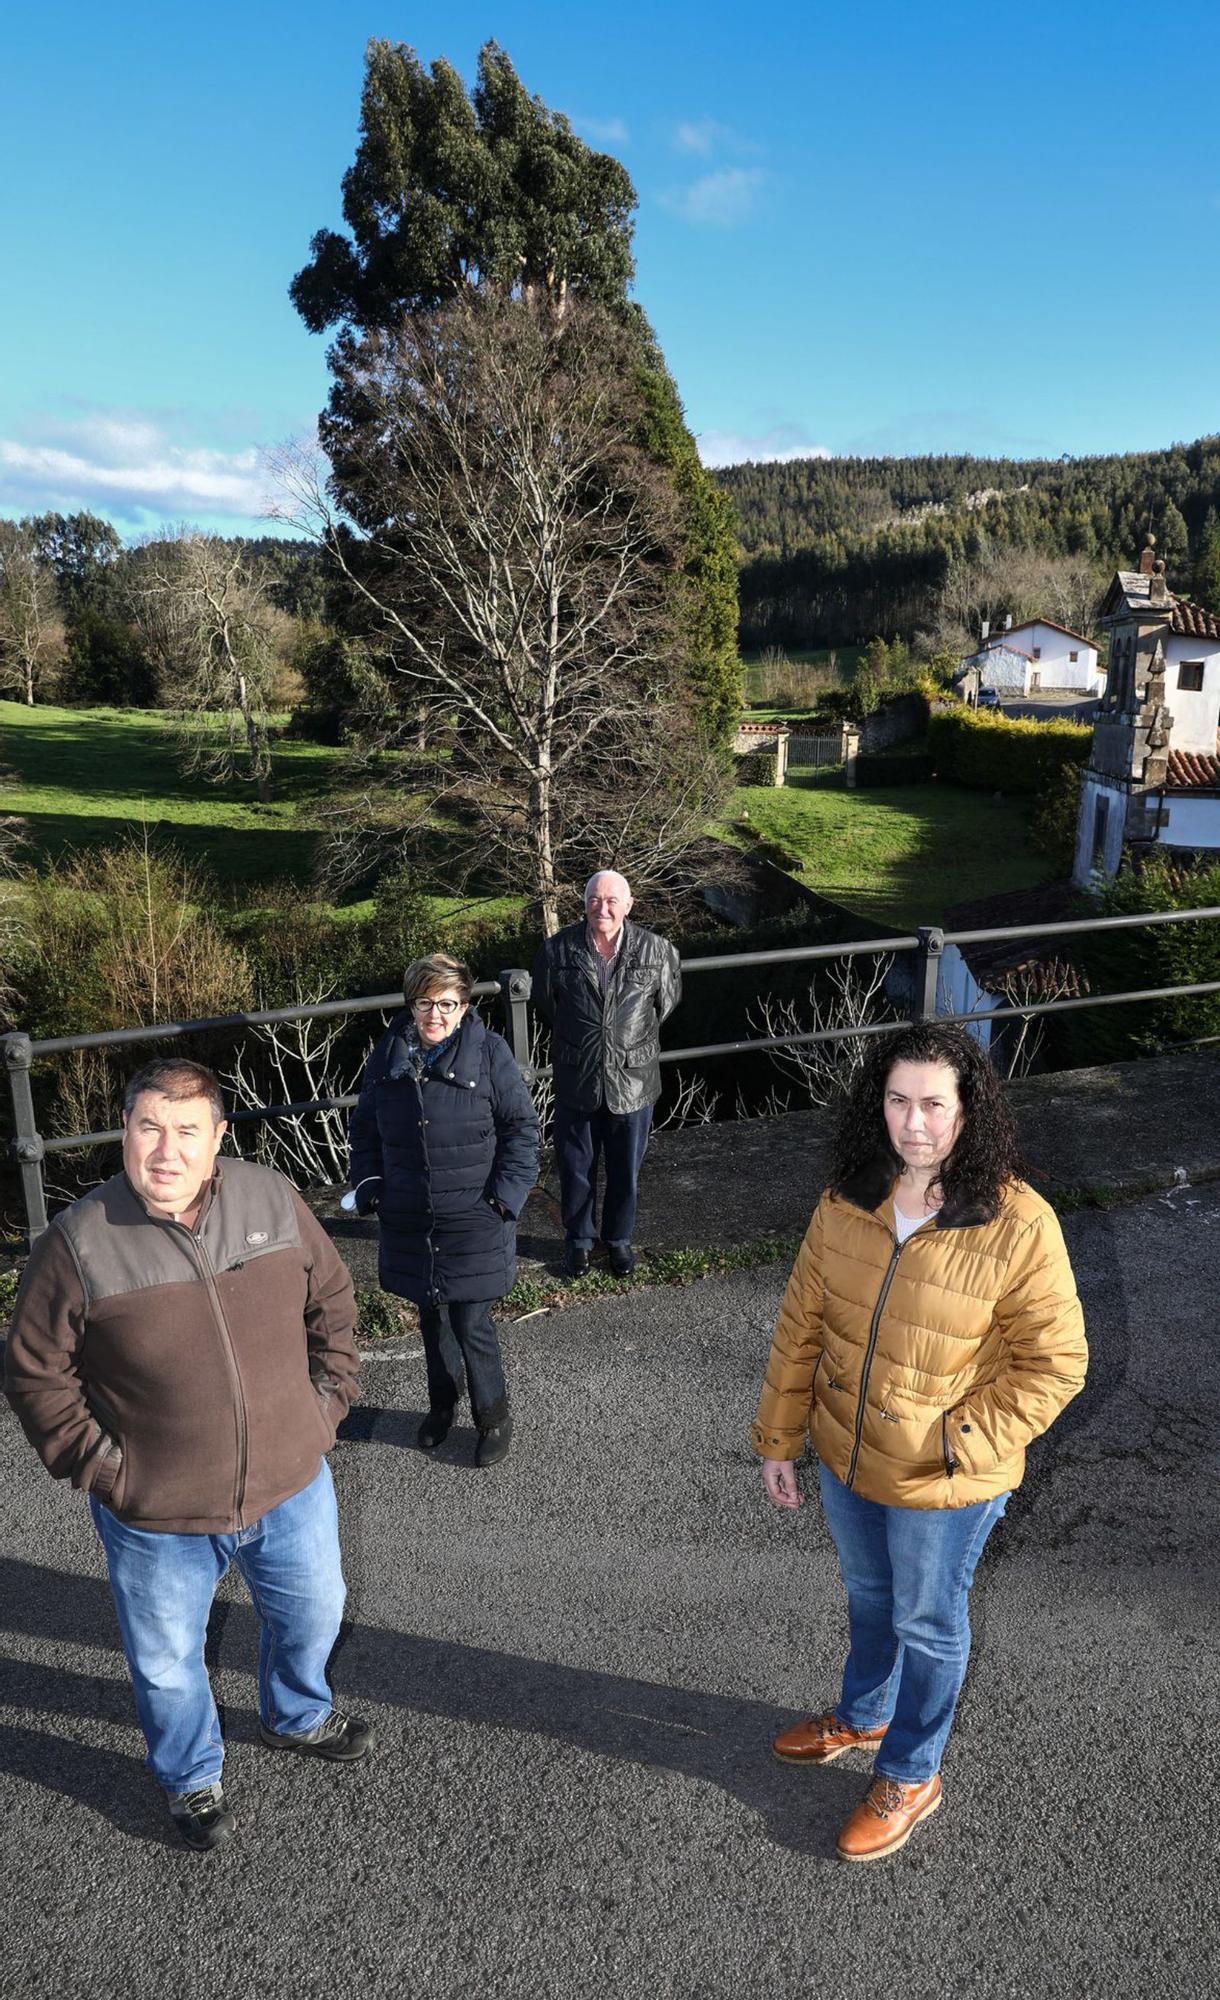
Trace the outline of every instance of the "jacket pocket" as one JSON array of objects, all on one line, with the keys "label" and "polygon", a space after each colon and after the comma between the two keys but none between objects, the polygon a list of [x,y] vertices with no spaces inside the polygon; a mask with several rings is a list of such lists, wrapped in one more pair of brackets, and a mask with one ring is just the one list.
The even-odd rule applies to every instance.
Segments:
[{"label": "jacket pocket", "polygon": [[941,1434],[942,1456],[945,1474],[950,1478],[954,1477],[958,1466],[958,1462],[950,1441],[947,1426],[948,1412],[942,1412],[941,1419]]},{"label": "jacket pocket", "polygon": [[105,1449],[99,1452],[89,1491],[98,1501],[108,1505],[113,1504],[125,1465],[123,1449],[113,1438],[109,1438]]}]

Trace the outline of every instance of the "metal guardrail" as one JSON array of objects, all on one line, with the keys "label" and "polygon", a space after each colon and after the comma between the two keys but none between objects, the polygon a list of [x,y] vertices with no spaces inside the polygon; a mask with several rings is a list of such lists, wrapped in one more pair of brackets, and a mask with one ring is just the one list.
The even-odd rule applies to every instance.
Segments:
[{"label": "metal guardrail", "polygon": [[[936,1018],[965,1025],[1154,1000],[1194,997],[1220,992],[1220,981],[1158,987],[936,1015],[940,964],[946,946],[1065,936],[1220,918],[1220,905],[1195,909],[947,932],[933,925],[890,938],[701,957],[682,961],[683,975],[867,955],[878,957],[910,952],[916,959],[913,1005],[905,1020],[916,1023]],[[48,1224],[42,1166],[45,1156],[122,1141],[121,1129],[44,1139],[38,1129],[32,1089],[32,1065],[38,1058],[75,1050],[132,1047],[207,1032],[237,1031],[264,1024],[393,1011],[403,1006],[401,991],[388,994],[41,1040],[16,1031],[0,1037],[12,1100],[14,1133],[8,1152],[18,1166],[29,1240],[40,1234]],[[890,1022],[699,1045],[661,1051],[662,1065],[889,1033],[901,1023]],[[509,967],[495,980],[475,983],[474,998],[500,996],[506,1037],[526,1078],[549,1074],[531,1064],[529,1023],[530,973]],[[239,1123],[349,1108],[357,1098],[349,1096],[261,1106],[233,1112],[230,1122]]]}]

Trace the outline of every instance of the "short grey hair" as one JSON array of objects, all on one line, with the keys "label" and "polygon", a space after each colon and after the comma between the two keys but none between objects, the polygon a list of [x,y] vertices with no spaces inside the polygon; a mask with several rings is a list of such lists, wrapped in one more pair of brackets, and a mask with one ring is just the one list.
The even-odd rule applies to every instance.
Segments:
[{"label": "short grey hair", "polygon": [[586,905],[594,885],[604,877],[610,877],[621,884],[629,898],[632,894],[628,880],[618,871],[608,867],[596,871],[589,879],[585,886],[582,900]]},{"label": "short grey hair", "polygon": [[182,1058],[165,1058],[147,1064],[130,1079],[125,1088],[123,1100],[123,1113],[130,1118],[140,1094],[147,1092],[163,1096],[172,1102],[183,1102],[199,1097],[206,1098],[212,1111],[214,1125],[224,1122],[227,1116],[221,1085],[216,1073],[206,1065]]}]

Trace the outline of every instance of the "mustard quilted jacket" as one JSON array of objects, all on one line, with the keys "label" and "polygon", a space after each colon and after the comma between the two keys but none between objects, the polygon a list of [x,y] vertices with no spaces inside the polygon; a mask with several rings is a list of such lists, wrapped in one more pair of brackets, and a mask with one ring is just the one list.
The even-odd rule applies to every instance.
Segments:
[{"label": "mustard quilted jacket", "polygon": [[875,1502],[921,1508],[955,1507],[998,1496],[1020,1484],[1026,1445],[1043,1433],[1083,1385],[1087,1361],[1082,1315],[1062,1234],[1053,1210],[1023,1182],[1010,1185],[994,1221],[950,1217],[946,1208],[898,1246],[889,1198],[872,1211],[840,1195],[824,1194],[796,1258],[776,1325],[751,1443],[765,1459],[797,1459],[810,1437],[817,1456],[850,1488]]}]

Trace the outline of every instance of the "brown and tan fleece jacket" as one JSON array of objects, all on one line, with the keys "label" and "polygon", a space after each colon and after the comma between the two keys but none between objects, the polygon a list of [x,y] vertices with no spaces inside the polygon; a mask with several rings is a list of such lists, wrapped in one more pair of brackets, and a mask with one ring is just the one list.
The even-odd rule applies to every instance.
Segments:
[{"label": "brown and tan fleece jacket", "polygon": [[352,1280],[328,1237],[289,1184],[269,1168],[227,1158],[218,1162],[194,1231],[150,1214],[123,1172],[63,1210],[33,1246],[14,1309],[6,1357],[5,1392],[50,1473],[94,1494],[135,1527],[175,1533],[231,1533],[249,1524],[311,1483],[357,1390]]}]

